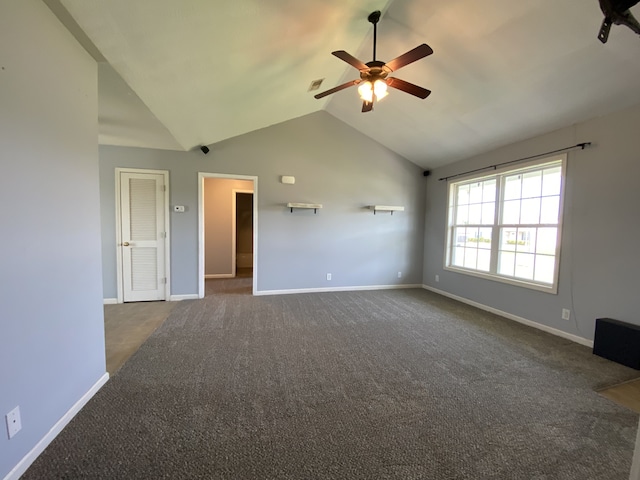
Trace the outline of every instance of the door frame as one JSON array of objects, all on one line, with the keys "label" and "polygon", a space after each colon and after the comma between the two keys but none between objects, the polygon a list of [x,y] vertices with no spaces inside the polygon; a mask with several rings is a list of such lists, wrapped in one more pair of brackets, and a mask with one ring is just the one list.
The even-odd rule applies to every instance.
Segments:
[{"label": "door frame", "polygon": [[[237,233],[237,224],[236,220],[237,212],[237,193],[251,194],[255,193],[251,190],[241,189],[232,189],[232,229],[231,227],[232,235],[232,259],[231,257],[232,265],[232,277],[236,278],[237,272],[237,253],[236,249]],[[252,229],[256,226],[252,225]],[[255,251],[255,243],[253,247]],[[252,205],[253,203],[253,197],[252,199]]]},{"label": "door frame", "polygon": [[117,298],[117,303],[124,303],[123,284],[123,273],[121,243],[122,245],[121,206],[121,188],[120,173],[127,173],[150,174],[162,175],[164,180],[165,189],[164,194],[164,204],[163,208],[164,216],[164,224],[165,236],[164,240],[165,260],[164,277],[166,278],[165,289],[165,301],[169,300],[171,295],[170,290],[171,281],[170,274],[170,226],[169,203],[169,170],[160,170],[116,167],[115,170],[115,186],[116,240]]},{"label": "door frame", "polygon": [[[247,180],[253,182],[253,264],[252,295],[257,291],[258,269],[257,270],[258,250],[258,176],[253,176],[241,175],[198,172],[198,298],[204,298],[205,294],[205,268],[204,207],[204,182],[206,178],[213,178],[237,180]],[[235,250],[235,241],[233,249]],[[235,266],[233,271],[235,272]]]}]

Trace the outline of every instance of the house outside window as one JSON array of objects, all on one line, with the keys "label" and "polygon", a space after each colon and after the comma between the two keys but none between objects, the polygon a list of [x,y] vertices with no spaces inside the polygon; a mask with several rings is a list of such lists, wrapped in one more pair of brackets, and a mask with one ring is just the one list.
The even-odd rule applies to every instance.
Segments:
[{"label": "house outside window", "polygon": [[494,171],[449,183],[447,243],[444,269],[557,294],[557,283],[560,253],[566,154],[537,160],[526,164]]}]

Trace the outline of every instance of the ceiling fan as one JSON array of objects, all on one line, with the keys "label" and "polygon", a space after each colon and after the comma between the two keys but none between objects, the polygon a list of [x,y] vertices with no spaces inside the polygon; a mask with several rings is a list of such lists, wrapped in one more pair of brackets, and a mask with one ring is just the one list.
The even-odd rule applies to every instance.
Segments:
[{"label": "ceiling fan", "polygon": [[315,95],[314,97],[318,99],[355,85],[360,85],[358,91],[363,101],[362,113],[372,111],[374,100],[379,101],[387,95],[387,87],[391,87],[405,92],[422,99],[430,95],[431,91],[395,77],[387,76],[400,68],[432,54],[433,50],[426,44],[422,44],[386,63],[376,60],[376,48],[377,24],[381,15],[381,11],[374,11],[368,17],[368,21],[374,25],[373,50],[373,60],[365,64],[342,49],[331,53],[360,71],[360,78],[356,79]]},{"label": "ceiling fan", "polygon": [[598,36],[599,40],[603,43],[607,42],[612,24],[625,25],[640,36],[640,25],[629,9],[639,3],[639,0],[599,0],[600,7],[605,16],[600,30]]}]

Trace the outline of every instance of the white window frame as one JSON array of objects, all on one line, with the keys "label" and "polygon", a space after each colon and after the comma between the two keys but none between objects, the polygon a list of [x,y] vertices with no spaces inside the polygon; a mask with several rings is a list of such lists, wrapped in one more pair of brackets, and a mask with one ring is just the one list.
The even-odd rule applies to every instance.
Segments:
[{"label": "white window frame", "polygon": [[[445,241],[444,270],[527,288],[557,295],[562,239],[564,199],[566,180],[567,157],[566,153],[506,167],[497,168],[489,173],[475,174],[461,177],[449,182],[446,207],[447,209],[445,231]],[[561,178],[555,259],[553,283],[550,284],[498,274],[497,259],[500,243],[500,233],[502,213],[504,198],[504,177],[517,173],[540,169],[553,162],[560,162],[561,172]],[[453,265],[451,263],[454,237],[453,217],[455,209],[455,199],[452,205],[452,196],[457,190],[457,186],[463,184],[484,181],[496,177],[496,204],[494,220],[493,224],[483,226],[492,229],[491,254],[491,271],[487,272]],[[522,227],[544,227],[545,224],[522,225]]]}]

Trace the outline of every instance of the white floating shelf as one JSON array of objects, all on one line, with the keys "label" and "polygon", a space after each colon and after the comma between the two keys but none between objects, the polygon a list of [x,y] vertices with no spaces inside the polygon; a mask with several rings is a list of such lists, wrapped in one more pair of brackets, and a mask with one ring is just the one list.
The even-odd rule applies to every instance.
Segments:
[{"label": "white floating shelf", "polygon": [[374,215],[377,211],[380,211],[391,212],[392,216],[394,211],[404,211],[404,206],[398,206],[378,205],[373,205],[369,206],[369,208],[374,211]]},{"label": "white floating shelf", "polygon": [[316,212],[317,214],[317,210],[322,208],[324,206],[321,204],[299,203],[296,203],[290,202],[291,203],[287,203],[287,207],[290,208],[290,209],[292,213],[294,208],[299,209],[313,209],[315,214]]}]

